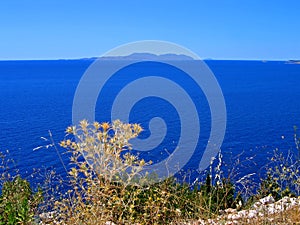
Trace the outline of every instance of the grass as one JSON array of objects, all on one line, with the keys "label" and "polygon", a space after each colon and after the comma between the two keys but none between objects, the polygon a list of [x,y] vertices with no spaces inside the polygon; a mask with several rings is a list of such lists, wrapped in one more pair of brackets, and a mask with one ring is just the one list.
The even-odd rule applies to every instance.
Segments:
[{"label": "grass", "polygon": [[[247,182],[251,176],[247,175],[234,182],[230,176],[225,177],[221,169],[222,163],[222,153],[212,162],[204,177],[203,181],[197,181],[192,184],[177,181],[174,177],[159,181],[154,174],[142,174],[143,167],[152,164],[131,153],[130,140],[138,136],[142,129],[138,124],[127,124],[117,120],[111,124],[95,122],[91,124],[84,119],[78,127],[68,127],[66,131],[67,137],[59,144],[70,153],[71,168],[68,172],[69,176],[67,181],[69,185],[66,192],[61,193],[58,188],[45,188],[35,193],[31,189],[27,181],[19,177],[10,177],[2,175],[3,180],[1,200],[0,209],[1,218],[5,217],[4,224],[10,224],[5,221],[11,220],[11,224],[33,224],[38,223],[38,215],[44,214],[43,224],[54,224],[59,222],[63,224],[105,224],[109,222],[116,224],[185,224],[189,221],[193,224],[200,220],[206,221],[209,225],[209,219],[219,218],[221,212],[229,208],[243,209],[250,208],[254,202],[263,197],[271,195],[277,200],[285,196],[299,196],[300,187],[299,170],[299,159],[290,153],[286,158],[276,150],[266,170],[267,175],[261,182],[259,187],[255,193],[251,192],[251,183]],[[268,219],[261,217],[251,219],[240,220],[239,224],[298,224],[299,206],[278,214],[268,215]],[[13,205],[15,209],[5,213],[8,205]],[[298,148],[299,140],[295,135],[295,143]],[[20,190],[25,194],[17,195]]]}]

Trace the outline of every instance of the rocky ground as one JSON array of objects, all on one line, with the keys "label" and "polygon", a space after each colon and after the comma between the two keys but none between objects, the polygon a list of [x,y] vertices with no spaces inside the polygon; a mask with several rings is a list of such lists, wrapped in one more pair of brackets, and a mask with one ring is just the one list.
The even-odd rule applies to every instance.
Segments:
[{"label": "rocky ground", "polygon": [[[285,197],[280,200],[276,202],[272,196],[267,196],[254,203],[251,208],[244,210],[239,211],[235,209],[229,208],[223,211],[221,211],[219,216],[213,219],[202,220],[194,221],[183,223],[180,225],[223,225],[254,224],[300,224],[300,197],[297,198]],[[44,213],[40,215],[40,224],[58,224],[62,224],[55,221],[53,217],[53,213]],[[297,208],[297,211],[293,210],[295,215],[289,214],[289,210]],[[108,222],[104,225],[116,225],[112,222]],[[289,216],[293,217],[291,221],[289,220]]]},{"label": "rocky ground", "polygon": [[[298,208],[297,212],[300,213],[300,198],[295,198],[285,197],[280,200],[276,202],[272,196],[267,197],[263,198],[253,204],[253,205],[250,209],[237,211],[236,209],[229,208],[221,212],[221,215],[214,219],[202,220],[195,222],[186,223],[186,224],[201,225],[205,225],[209,224],[214,225],[222,225],[247,224],[300,224],[300,214],[295,216],[299,216],[299,220],[293,218],[291,222],[289,223],[289,215],[285,213],[292,209]],[[277,219],[281,216],[281,222]],[[284,216],[287,218],[282,218]]]}]

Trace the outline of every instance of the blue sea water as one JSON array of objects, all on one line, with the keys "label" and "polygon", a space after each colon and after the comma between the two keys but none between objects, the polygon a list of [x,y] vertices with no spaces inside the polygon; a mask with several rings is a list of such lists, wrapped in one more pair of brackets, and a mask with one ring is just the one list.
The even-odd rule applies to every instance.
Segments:
[{"label": "blue sea water", "polygon": [[[242,158],[254,157],[247,167],[243,168],[240,175],[256,172],[268,162],[268,158],[276,147],[286,154],[288,150],[295,151],[293,126],[300,126],[300,65],[277,61],[220,61],[210,60],[206,62],[214,74],[222,90],[226,104],[227,116],[227,126],[222,149],[225,161],[230,165],[230,159],[242,153]],[[49,129],[56,143],[64,139],[66,127],[72,124],[72,105],[76,88],[83,74],[93,61],[89,60],[55,60],[51,61],[0,61],[0,152],[10,151],[8,158],[14,159],[14,166],[23,173],[32,171],[33,168],[55,168],[60,174],[66,174],[54,148],[43,148],[33,151],[37,146],[46,146],[49,142],[40,137],[49,138]],[[175,147],[179,134],[180,123],[175,109],[164,100],[153,97],[146,98],[134,107],[130,116],[132,121],[141,123],[145,130],[141,137],[146,137],[150,135],[147,129],[147,123],[153,116],[159,116],[166,120],[169,134],[162,144],[156,150],[142,153],[147,157],[158,161],[162,158],[167,157],[165,149],[171,150]],[[178,83],[182,83],[191,95],[195,98],[199,97],[203,104],[203,115],[200,115],[202,135],[199,142],[198,149],[184,169],[189,170],[197,170],[200,156],[209,134],[210,124],[209,110],[204,95],[194,88],[192,83],[176,78]],[[121,89],[125,81],[121,79],[112,82],[106,87],[107,102],[102,102],[98,99],[96,110],[96,120],[107,121],[109,114],[108,107],[104,104],[113,100],[117,90]],[[63,149],[58,148],[62,155],[64,162],[68,164],[68,158]]]}]

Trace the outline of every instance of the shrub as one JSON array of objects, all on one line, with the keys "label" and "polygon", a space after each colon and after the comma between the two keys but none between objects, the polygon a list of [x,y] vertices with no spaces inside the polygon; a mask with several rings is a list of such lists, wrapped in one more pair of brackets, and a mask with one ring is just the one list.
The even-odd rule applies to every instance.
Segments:
[{"label": "shrub", "polygon": [[223,178],[222,181],[214,185],[212,184],[211,175],[207,173],[206,179],[206,183],[201,186],[200,190],[203,200],[209,204],[209,208],[210,212],[217,214],[220,210],[223,210],[227,208],[235,208],[238,201],[241,199],[239,193],[236,197],[235,194],[235,189],[233,184],[230,180],[230,179]]},{"label": "shrub", "polygon": [[299,173],[300,169],[300,165],[298,160],[295,154],[290,153],[284,154],[276,149],[272,158],[271,159],[271,163],[267,166],[266,171],[267,169],[267,175],[265,179],[261,181],[259,192],[260,196],[272,195],[276,201],[286,196],[299,196],[300,192],[300,175]]},{"label": "shrub", "polygon": [[30,187],[29,182],[17,175],[12,181],[8,181],[4,182],[2,189],[2,194],[0,198],[0,224],[29,224],[33,219],[39,203],[42,201],[42,195],[41,191],[36,192],[38,193],[33,193]]}]

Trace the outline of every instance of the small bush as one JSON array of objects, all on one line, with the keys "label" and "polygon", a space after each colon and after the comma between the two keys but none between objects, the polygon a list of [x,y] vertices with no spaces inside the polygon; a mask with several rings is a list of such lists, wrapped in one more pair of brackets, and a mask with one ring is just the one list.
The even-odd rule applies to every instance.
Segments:
[{"label": "small bush", "polygon": [[4,182],[2,189],[2,194],[0,198],[0,224],[29,224],[33,219],[39,203],[42,201],[42,195],[41,191],[34,194],[31,189],[28,181],[25,180],[18,176],[11,181]]},{"label": "small bush", "polygon": [[261,181],[260,188],[258,192],[259,196],[272,195],[276,201],[286,196],[292,197],[299,196],[300,192],[300,163],[295,154],[289,153],[284,155],[284,154],[276,149],[272,158],[271,159],[271,163],[267,166],[266,171],[267,169],[267,174],[266,178]]}]

